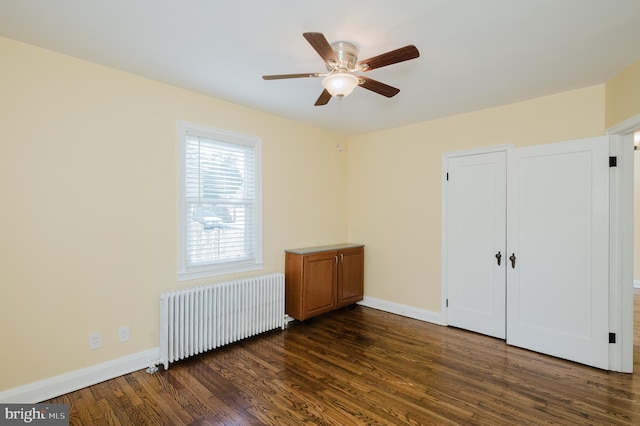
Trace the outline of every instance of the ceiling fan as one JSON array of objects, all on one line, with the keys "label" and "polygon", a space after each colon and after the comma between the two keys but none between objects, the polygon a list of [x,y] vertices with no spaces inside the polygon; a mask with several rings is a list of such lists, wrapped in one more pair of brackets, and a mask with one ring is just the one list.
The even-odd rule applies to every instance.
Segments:
[{"label": "ceiling fan", "polygon": [[361,75],[355,75],[355,73],[368,71],[419,57],[419,51],[413,44],[364,60],[358,61],[357,56],[358,51],[356,46],[352,43],[341,41],[330,44],[322,33],[312,32],[307,32],[302,35],[322,58],[325,62],[328,73],[309,73],[270,75],[262,76],[266,80],[317,77],[323,77],[323,91],[315,103],[315,106],[326,105],[334,95],[340,99],[350,94],[355,87],[359,86],[390,98],[399,93],[399,89]]}]

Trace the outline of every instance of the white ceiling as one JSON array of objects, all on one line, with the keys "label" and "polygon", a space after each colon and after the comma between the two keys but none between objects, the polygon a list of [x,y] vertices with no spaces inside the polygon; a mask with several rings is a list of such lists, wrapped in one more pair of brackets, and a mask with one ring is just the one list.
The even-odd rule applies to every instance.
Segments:
[{"label": "white ceiling", "polygon": [[[0,0],[0,36],[6,37],[202,93],[301,122],[349,134],[369,132],[510,103],[603,83],[640,58],[640,0],[327,0],[317,1],[287,0]],[[341,102],[334,99],[321,108],[313,105],[322,90],[321,78],[263,81],[262,74],[326,72],[323,61],[303,37],[302,32],[322,32],[330,42],[341,40],[353,42],[360,48],[360,60],[410,44],[417,45],[421,58],[369,71],[366,76],[402,89],[398,95],[389,99],[359,87]]]}]

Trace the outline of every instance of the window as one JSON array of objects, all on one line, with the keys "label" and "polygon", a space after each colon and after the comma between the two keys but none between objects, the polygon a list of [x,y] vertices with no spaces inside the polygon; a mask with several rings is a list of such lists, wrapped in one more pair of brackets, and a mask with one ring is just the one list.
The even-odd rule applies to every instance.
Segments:
[{"label": "window", "polygon": [[179,126],[179,276],[182,280],[258,269],[262,267],[260,175],[261,147],[259,138],[208,128],[194,124],[181,122]]}]

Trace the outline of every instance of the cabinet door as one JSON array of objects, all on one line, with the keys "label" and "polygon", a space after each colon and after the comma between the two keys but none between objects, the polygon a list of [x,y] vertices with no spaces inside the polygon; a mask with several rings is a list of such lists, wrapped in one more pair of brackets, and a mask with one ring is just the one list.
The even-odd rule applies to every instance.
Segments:
[{"label": "cabinet door", "polygon": [[337,270],[337,252],[325,252],[317,254],[305,255],[304,262],[303,306],[302,311],[305,319],[322,313],[330,311],[335,308],[336,304]]},{"label": "cabinet door", "polygon": [[358,249],[346,250],[339,253],[338,299],[338,306],[344,306],[352,304],[363,299],[363,287],[364,281],[363,277],[364,265],[364,248],[356,248]]}]

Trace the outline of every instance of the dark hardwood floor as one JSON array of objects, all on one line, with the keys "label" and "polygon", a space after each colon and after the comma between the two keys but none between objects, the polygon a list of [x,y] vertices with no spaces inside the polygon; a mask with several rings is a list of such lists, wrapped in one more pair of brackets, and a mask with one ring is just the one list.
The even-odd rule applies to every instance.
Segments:
[{"label": "dark hardwood floor", "polygon": [[184,424],[237,425],[430,425],[533,425],[544,424],[579,425],[640,425],[640,295],[635,295],[635,374],[612,373],[549,357],[506,345],[503,341],[453,328],[442,327],[363,307],[341,310],[315,318],[311,324],[293,322],[286,331],[273,331],[170,365],[169,370],[150,375],[142,370],[47,401],[70,404],[70,423],[74,425],[180,425]]}]

